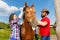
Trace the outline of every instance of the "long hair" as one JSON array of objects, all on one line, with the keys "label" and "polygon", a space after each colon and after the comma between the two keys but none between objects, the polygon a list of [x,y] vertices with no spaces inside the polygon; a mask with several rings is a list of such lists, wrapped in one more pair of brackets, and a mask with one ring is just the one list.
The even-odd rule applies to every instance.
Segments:
[{"label": "long hair", "polygon": [[[23,21],[25,18],[25,12],[23,15]],[[23,13],[26,9],[26,8],[25,6],[23,9]]]},{"label": "long hair", "polygon": [[15,14],[13,14],[15,13],[11,14],[9,18],[9,22],[11,22],[12,19],[13,21],[14,17]]},{"label": "long hair", "polygon": [[25,18],[25,12],[23,15],[23,21]]}]

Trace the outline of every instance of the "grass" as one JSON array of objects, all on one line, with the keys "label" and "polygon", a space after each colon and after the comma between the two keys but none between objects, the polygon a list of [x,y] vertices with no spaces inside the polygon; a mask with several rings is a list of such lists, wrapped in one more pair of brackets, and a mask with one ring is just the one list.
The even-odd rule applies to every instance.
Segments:
[{"label": "grass", "polygon": [[54,29],[52,28],[50,28],[50,33],[51,35],[55,35],[56,33]]},{"label": "grass", "polygon": [[0,29],[0,40],[9,40],[10,29]]},{"label": "grass", "polygon": [[[0,29],[0,40],[9,40],[9,39],[10,35],[9,37],[10,33],[10,29],[6,28],[8,29]],[[52,29],[54,28],[50,28],[50,33],[51,35],[55,35],[56,34],[54,30]],[[39,34],[38,37],[40,38]]]}]

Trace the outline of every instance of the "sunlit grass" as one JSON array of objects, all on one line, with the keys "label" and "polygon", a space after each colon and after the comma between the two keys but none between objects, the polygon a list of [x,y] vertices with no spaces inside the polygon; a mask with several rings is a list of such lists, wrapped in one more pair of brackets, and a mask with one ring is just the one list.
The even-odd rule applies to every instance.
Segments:
[{"label": "sunlit grass", "polygon": [[9,40],[10,33],[10,29],[0,29],[0,40]]},{"label": "sunlit grass", "polygon": [[56,33],[54,29],[52,28],[50,28],[50,33],[51,35],[55,35]]}]

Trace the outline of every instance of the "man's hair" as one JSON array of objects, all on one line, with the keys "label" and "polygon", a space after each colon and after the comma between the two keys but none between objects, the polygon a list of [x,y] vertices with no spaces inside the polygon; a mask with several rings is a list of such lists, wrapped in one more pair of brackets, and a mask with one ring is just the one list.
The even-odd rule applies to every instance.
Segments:
[{"label": "man's hair", "polygon": [[49,12],[47,9],[44,9],[40,12],[46,12],[48,16]]}]

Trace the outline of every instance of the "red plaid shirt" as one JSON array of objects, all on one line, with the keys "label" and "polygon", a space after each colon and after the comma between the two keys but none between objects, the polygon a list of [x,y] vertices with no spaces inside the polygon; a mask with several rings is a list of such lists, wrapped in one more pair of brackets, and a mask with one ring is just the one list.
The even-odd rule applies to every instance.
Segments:
[{"label": "red plaid shirt", "polygon": [[[12,38],[16,38],[14,39],[20,40],[19,32],[20,34],[18,23],[17,25],[18,19],[14,20],[11,20],[10,24],[11,32],[10,37]],[[14,23],[15,23],[15,24],[14,25]]]}]

